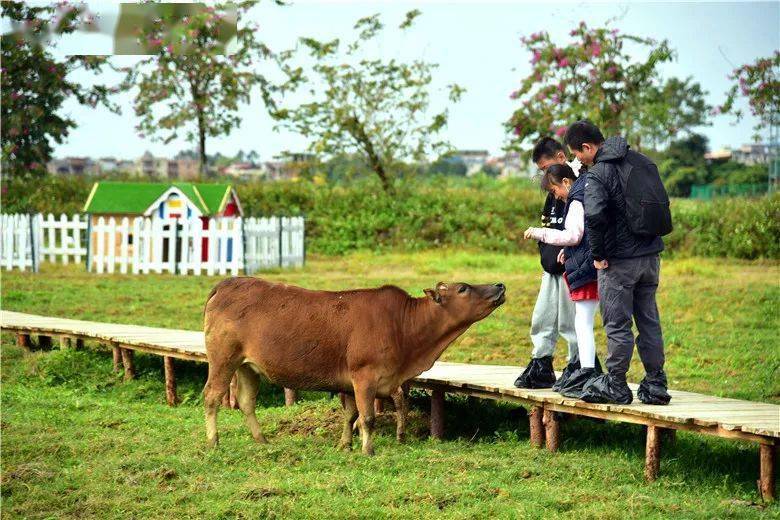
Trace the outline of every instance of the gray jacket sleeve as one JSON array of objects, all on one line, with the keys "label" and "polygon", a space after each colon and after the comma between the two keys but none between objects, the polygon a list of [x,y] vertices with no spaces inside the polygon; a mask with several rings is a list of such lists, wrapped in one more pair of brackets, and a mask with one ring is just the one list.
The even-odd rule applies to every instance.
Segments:
[{"label": "gray jacket sleeve", "polygon": [[585,190],[585,227],[593,258],[597,261],[603,260],[606,256],[605,239],[608,223],[607,211],[609,196],[608,188],[603,180],[605,165],[601,162],[589,170]]}]

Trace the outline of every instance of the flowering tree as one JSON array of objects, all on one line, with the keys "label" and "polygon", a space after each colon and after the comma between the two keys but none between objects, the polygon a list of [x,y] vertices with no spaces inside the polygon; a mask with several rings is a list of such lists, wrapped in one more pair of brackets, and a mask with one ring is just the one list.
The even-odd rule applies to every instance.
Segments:
[{"label": "flowering tree", "polygon": [[61,61],[55,59],[46,47],[49,35],[69,33],[94,23],[94,18],[84,7],[61,2],[54,6],[30,7],[23,2],[2,1],[2,16],[10,22],[14,32],[2,36],[2,67],[0,71],[2,98],[0,104],[2,160],[3,174],[14,176],[38,176],[46,174],[46,164],[51,158],[52,150],[51,141],[62,143],[77,122],[58,112],[67,98],[73,96],[80,104],[94,107],[100,104],[119,114],[119,107],[110,101],[110,95],[119,91],[121,86],[109,87],[101,84],[85,87],[68,79],[69,72],[82,68],[99,74],[104,65],[118,71],[105,56],[70,56]]},{"label": "flowering tree", "polygon": [[[432,80],[432,72],[437,66],[418,59],[411,63],[401,63],[393,59],[389,60],[357,58],[365,43],[375,39],[383,27],[377,15],[359,19],[354,28],[359,32],[357,38],[348,45],[345,54],[339,55],[340,41],[322,42],[309,38],[300,39],[303,46],[317,62],[309,68],[287,66],[288,74],[300,85],[308,80],[307,75],[314,76],[325,86],[316,90],[308,82],[311,101],[295,107],[278,109],[274,114],[280,126],[292,129],[310,139],[310,151],[332,157],[340,154],[358,153],[379,178],[385,192],[392,191],[388,168],[398,161],[406,159],[422,159],[429,153],[445,149],[446,143],[435,140],[435,135],[446,126],[448,117],[447,109],[428,117],[429,97],[428,88]],[[399,28],[407,29],[421,12],[414,10],[407,13]],[[458,85],[449,85],[449,98],[453,103],[459,99],[463,91]]]},{"label": "flowering tree", "polygon": [[744,116],[743,111],[735,106],[739,95],[747,98],[751,114],[757,118],[757,122],[754,128],[754,139],[759,142],[761,130],[769,128],[774,125],[780,124],[780,51],[775,51],[774,56],[760,59],[751,64],[746,64],[734,70],[729,77],[737,83],[727,92],[726,101],[720,106],[713,108],[713,114],[733,114],[738,122]]},{"label": "flowering tree", "polygon": [[[639,149],[643,142],[659,145],[697,125],[705,124],[709,109],[704,100],[705,91],[689,78],[661,80],[659,66],[674,59],[674,52],[667,42],[625,34],[616,29],[590,28],[582,22],[569,34],[574,40],[563,46],[556,44],[545,31],[521,38],[522,43],[531,55],[532,71],[509,96],[520,104],[506,123],[507,131],[513,134],[509,148],[520,148],[553,133],[561,137],[570,123],[579,119],[588,119],[599,125],[606,135],[621,134]],[[641,51],[645,51],[643,59],[635,58]]]},{"label": "flowering tree", "polygon": [[234,54],[225,55],[225,32],[236,26],[226,21],[227,8],[236,8],[238,17],[247,12],[257,2],[246,1],[235,4],[222,4],[194,10],[185,15],[176,10],[162,10],[156,19],[139,29],[139,38],[145,45],[151,56],[140,61],[128,81],[136,81],[139,89],[134,106],[136,114],[141,118],[137,128],[141,137],[149,136],[153,139],[167,143],[176,138],[183,131],[188,141],[197,141],[202,175],[207,175],[206,138],[226,134],[239,125],[241,120],[237,113],[239,102],[249,102],[252,89],[258,85],[265,101],[271,104],[270,92],[278,88],[257,71],[258,60],[275,58],[270,49],[256,38],[257,24],[250,24],[236,28],[237,49]]}]

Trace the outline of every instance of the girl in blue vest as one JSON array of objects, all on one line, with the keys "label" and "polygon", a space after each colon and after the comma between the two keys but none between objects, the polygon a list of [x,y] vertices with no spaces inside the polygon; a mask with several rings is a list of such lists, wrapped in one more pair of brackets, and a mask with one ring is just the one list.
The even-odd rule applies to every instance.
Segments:
[{"label": "girl in blue vest", "polygon": [[524,232],[524,238],[537,240],[552,245],[565,246],[559,257],[559,262],[564,263],[565,271],[564,278],[575,306],[575,328],[579,352],[580,368],[570,373],[566,379],[557,381],[554,389],[566,397],[579,398],[586,382],[602,372],[595,355],[594,318],[599,304],[597,282],[597,275],[585,230],[584,211],[584,197],[587,174],[577,177],[567,164],[554,164],[547,168],[541,180],[542,189],[550,192],[557,198],[566,202],[564,213],[564,230],[549,228],[530,228]]}]

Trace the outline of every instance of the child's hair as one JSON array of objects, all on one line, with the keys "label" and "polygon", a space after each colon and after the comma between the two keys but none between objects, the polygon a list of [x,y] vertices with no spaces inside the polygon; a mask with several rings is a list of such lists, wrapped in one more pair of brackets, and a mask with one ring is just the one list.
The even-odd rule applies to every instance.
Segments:
[{"label": "child's hair", "polygon": [[562,184],[563,179],[569,179],[573,182],[576,181],[576,177],[571,167],[567,164],[553,164],[547,168],[541,178],[541,189],[549,192],[553,184],[558,185]]}]

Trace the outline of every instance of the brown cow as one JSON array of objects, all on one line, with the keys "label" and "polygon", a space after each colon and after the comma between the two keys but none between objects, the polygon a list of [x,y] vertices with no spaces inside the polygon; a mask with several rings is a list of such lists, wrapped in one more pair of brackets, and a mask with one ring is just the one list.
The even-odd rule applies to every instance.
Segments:
[{"label": "brown cow", "polygon": [[341,448],[351,449],[352,425],[359,416],[363,453],[373,454],[374,398],[390,396],[403,383],[429,369],[447,347],[472,324],[484,318],[505,301],[505,285],[471,285],[464,283],[438,283],[434,289],[425,289],[426,297],[414,298],[396,286],[333,292],[313,290],[246,277],[223,280],[212,291],[206,303],[204,325],[209,372],[204,391],[207,441],[211,447],[218,443],[216,419],[219,406],[234,373],[238,372],[238,402],[253,437],[258,442],[266,442],[254,412],[260,375],[285,388],[346,392]]}]

